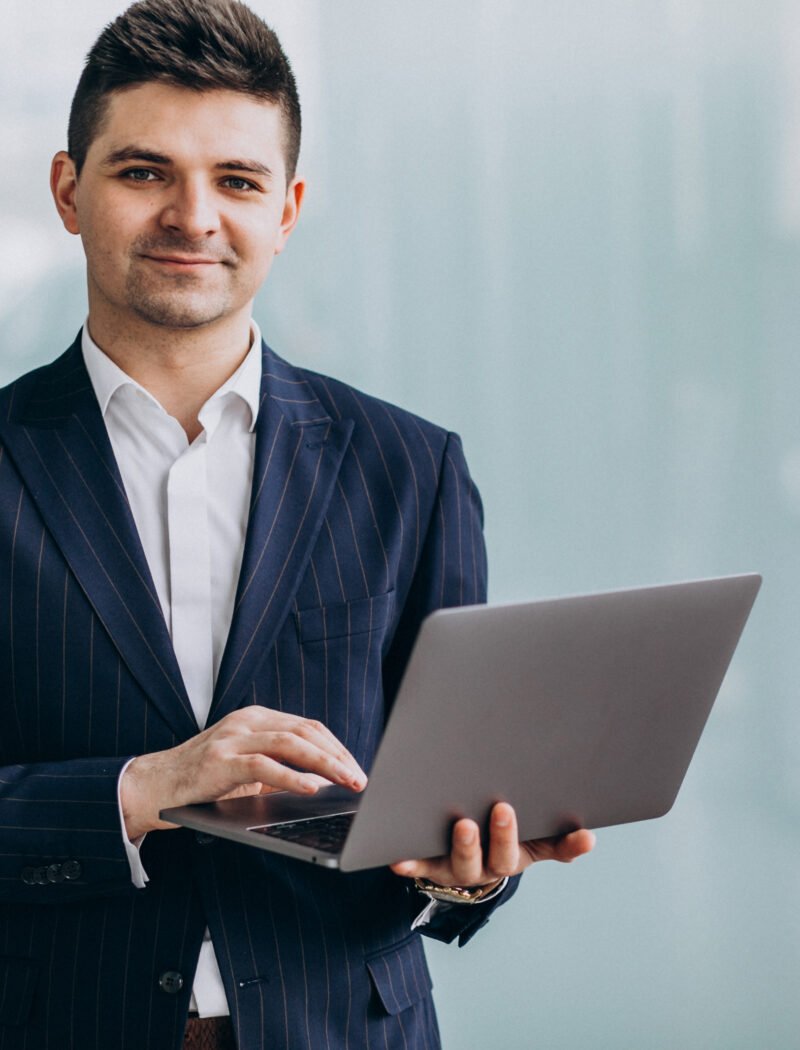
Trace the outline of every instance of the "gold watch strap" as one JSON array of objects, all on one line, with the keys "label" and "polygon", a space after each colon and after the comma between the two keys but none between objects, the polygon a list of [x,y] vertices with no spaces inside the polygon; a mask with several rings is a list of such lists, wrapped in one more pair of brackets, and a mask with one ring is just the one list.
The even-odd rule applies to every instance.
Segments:
[{"label": "gold watch strap", "polygon": [[431,899],[454,903],[469,904],[477,903],[498,889],[504,880],[499,879],[489,885],[471,887],[445,886],[424,878],[415,878],[414,882],[417,889]]}]

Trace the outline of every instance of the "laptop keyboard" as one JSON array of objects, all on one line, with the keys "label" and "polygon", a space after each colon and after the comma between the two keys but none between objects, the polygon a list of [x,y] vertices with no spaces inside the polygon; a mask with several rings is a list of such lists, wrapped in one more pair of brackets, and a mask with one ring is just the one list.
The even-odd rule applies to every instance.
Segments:
[{"label": "laptop keyboard", "polygon": [[340,852],[349,831],[355,812],[306,819],[259,827],[251,827],[251,831],[293,842],[333,854]]}]

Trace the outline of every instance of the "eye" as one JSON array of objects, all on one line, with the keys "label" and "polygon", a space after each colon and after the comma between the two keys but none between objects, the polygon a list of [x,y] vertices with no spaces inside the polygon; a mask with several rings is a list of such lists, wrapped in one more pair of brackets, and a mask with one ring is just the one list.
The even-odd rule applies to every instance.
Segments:
[{"label": "eye", "polygon": [[158,177],[155,172],[146,168],[131,168],[120,172],[120,176],[126,180],[141,183],[155,181]]},{"label": "eye", "polygon": [[222,182],[230,189],[242,192],[257,192],[260,188],[255,184],[239,176],[228,176]]}]

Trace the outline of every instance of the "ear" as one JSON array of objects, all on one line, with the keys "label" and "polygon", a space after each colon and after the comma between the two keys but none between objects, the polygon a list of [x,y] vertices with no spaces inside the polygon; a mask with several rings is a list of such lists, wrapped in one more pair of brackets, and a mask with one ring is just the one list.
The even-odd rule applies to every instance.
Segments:
[{"label": "ear", "polygon": [[59,151],[54,157],[51,165],[50,184],[51,190],[56,207],[63,224],[67,231],[73,234],[80,234],[76,205],[77,175],[74,162],[65,151]]},{"label": "ear", "polygon": [[275,250],[275,255],[280,254],[297,222],[304,197],[306,186],[305,180],[295,177],[288,187],[280,227],[280,233]]}]

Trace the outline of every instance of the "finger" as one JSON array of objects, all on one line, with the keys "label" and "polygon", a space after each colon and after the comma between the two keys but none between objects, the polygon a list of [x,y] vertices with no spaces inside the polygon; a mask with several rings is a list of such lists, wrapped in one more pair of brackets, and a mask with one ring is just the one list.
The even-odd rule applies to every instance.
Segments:
[{"label": "finger", "polygon": [[[490,840],[486,867],[487,873],[499,878],[516,874],[521,868],[521,862],[516,815],[513,807],[506,803],[498,803],[493,807],[490,819]],[[527,852],[522,859],[527,862],[523,866],[530,862]]]},{"label": "finger", "polygon": [[238,736],[243,728],[250,733],[280,732],[293,733],[317,746],[346,765],[352,765],[354,772],[363,776],[363,772],[354,757],[326,725],[319,721],[255,705],[251,705],[231,713],[221,720],[218,726]]},{"label": "finger", "polygon": [[306,780],[313,781],[319,788],[333,786],[333,782],[327,778],[313,773],[306,772],[304,775]]},{"label": "finger", "polygon": [[299,717],[291,728],[297,735],[316,745],[346,765],[350,765],[355,772],[363,775],[363,771],[352,754],[323,722]]},{"label": "finger", "polygon": [[409,878],[419,878],[426,879],[441,885],[458,885],[457,881],[453,874],[449,856],[434,858],[402,861],[390,865],[390,869],[396,874]]},{"label": "finger", "polygon": [[453,831],[450,861],[453,877],[453,884],[463,886],[477,885],[486,880],[482,879],[483,871],[483,857],[478,826],[473,820],[463,819],[456,822]]},{"label": "finger", "polygon": [[298,731],[299,735],[331,756],[343,766],[351,771],[354,786],[360,791],[366,786],[367,780],[366,774],[353,755],[331,734],[326,730],[326,735],[322,735],[321,740],[316,734],[316,723],[305,722]]},{"label": "finger", "polygon": [[389,866],[394,873],[409,878],[433,878],[426,871],[426,862],[420,860],[395,862]]},{"label": "finger", "polygon": [[355,761],[344,762],[329,751],[293,732],[281,731],[262,733],[253,733],[236,741],[241,753],[251,754],[258,753],[283,762],[287,762],[307,772],[321,776],[328,780],[355,790],[362,790],[366,784],[366,776]]},{"label": "finger", "polygon": [[556,842],[554,859],[563,862],[569,862],[591,851],[596,843],[596,837],[593,832],[585,829],[579,829],[563,837]]},{"label": "finger", "polygon": [[593,833],[585,829],[579,829],[566,835],[557,837],[529,841],[522,844],[523,849],[528,853],[532,861],[554,860],[564,863],[568,863],[591,850],[594,846],[596,838]]},{"label": "finger", "polygon": [[227,800],[263,794],[268,794],[272,789],[259,782],[249,784],[243,784],[238,786],[227,793],[219,797],[218,801]]},{"label": "finger", "polygon": [[258,753],[252,753],[232,757],[229,761],[231,775],[240,779],[242,783],[260,782],[263,787],[275,790],[283,790],[303,795],[315,794],[319,789],[319,778],[294,769],[269,756]]},{"label": "finger", "polygon": [[[413,878],[425,878],[443,885],[474,886],[495,881],[496,877],[484,871],[482,848],[477,824],[471,820],[463,819],[454,824],[450,856],[403,861],[390,865],[391,870],[401,876]],[[514,847],[518,850],[516,839],[516,823],[513,825]]]}]

